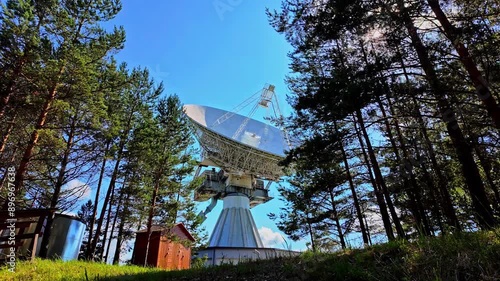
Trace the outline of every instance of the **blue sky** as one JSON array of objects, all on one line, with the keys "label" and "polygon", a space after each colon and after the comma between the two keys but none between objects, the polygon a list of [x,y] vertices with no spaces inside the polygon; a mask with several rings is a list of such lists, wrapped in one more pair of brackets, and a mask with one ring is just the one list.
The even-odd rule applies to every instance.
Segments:
[{"label": "blue sky", "polygon": [[[291,49],[282,36],[275,32],[269,24],[265,12],[265,7],[278,8],[281,1],[221,0],[213,1],[144,1],[124,0],[123,9],[112,23],[124,26],[127,34],[125,49],[120,52],[117,57],[133,66],[141,65],[150,68],[154,77],[165,83],[167,93],[177,93],[185,104],[194,103],[230,109],[258,90],[266,83],[276,84],[277,92],[284,98],[286,89],[283,80],[288,70],[288,61],[287,52]],[[221,5],[226,5],[226,9],[220,10]]]},{"label": "blue sky", "polygon": [[[289,61],[287,55],[291,48],[282,36],[269,25],[264,8],[279,9],[280,1],[221,0],[197,1],[124,0],[122,10],[111,23],[124,26],[127,38],[124,49],[116,56],[118,60],[127,62],[130,67],[139,66],[148,67],[155,80],[164,82],[166,94],[177,94],[184,104],[200,104],[230,110],[255,93],[267,83],[275,85],[281,109],[286,116],[290,111],[290,107],[284,102],[287,91],[284,81]],[[271,194],[275,199],[252,210],[257,226],[262,232],[264,241],[278,239],[280,233],[286,238],[266,215],[270,212],[278,213],[283,204],[278,198],[275,183],[271,190]],[[221,200],[209,215],[204,225],[210,234],[222,208]],[[289,242],[295,250],[305,249],[305,241],[293,243]],[[269,242],[269,246],[284,248],[283,242],[274,243]],[[199,203],[199,210],[204,209],[209,202]]]}]

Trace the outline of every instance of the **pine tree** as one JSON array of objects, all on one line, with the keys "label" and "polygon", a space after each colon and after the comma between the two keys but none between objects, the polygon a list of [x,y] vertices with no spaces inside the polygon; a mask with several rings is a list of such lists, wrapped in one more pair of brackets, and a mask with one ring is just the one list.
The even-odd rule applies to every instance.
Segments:
[{"label": "pine tree", "polygon": [[178,97],[173,95],[159,101],[155,111],[155,115],[146,120],[134,133],[131,150],[141,154],[136,157],[143,168],[144,181],[150,186],[150,196],[147,205],[146,235],[149,236],[156,217],[160,217],[167,227],[172,227],[177,221],[182,205],[188,201],[180,199],[192,195],[192,190],[187,192],[182,190],[186,187],[182,182],[185,176],[193,172],[194,162],[188,150],[193,141],[189,131],[187,122],[182,111],[182,106]]},{"label": "pine tree", "polygon": [[[40,58],[38,62],[40,66],[38,70],[41,75],[33,78],[37,81],[37,88],[32,90],[33,94],[41,95],[43,101],[37,120],[33,121],[34,126],[16,172],[15,187],[17,192],[21,189],[28,166],[42,133],[46,126],[51,111],[57,106],[59,101],[66,102],[72,98],[74,93],[63,90],[76,84],[82,91],[93,77],[95,62],[99,63],[110,51],[122,48],[124,37],[123,29],[115,29],[111,34],[104,31],[98,24],[114,17],[121,7],[118,2],[109,0],[96,2],[62,2],[50,1],[46,11],[49,11],[50,19],[44,27],[44,31],[40,36],[41,46],[39,50]],[[56,43],[54,38],[61,38]]]},{"label": "pine tree", "polygon": [[[481,228],[489,228],[497,224],[491,204],[497,201],[497,185],[492,172],[494,163],[487,154],[498,155],[498,148],[491,140],[499,139],[486,114],[494,118],[496,109],[494,88],[498,80],[490,75],[496,69],[493,61],[498,59],[498,49],[491,45],[496,39],[498,21],[488,21],[486,13],[467,8],[464,1],[452,1],[440,6],[437,1],[330,1],[284,0],[280,12],[267,11],[271,25],[287,39],[294,49],[290,54],[292,74],[286,79],[292,93],[289,99],[294,110],[290,120],[290,130],[310,132],[300,136],[303,145],[309,145],[319,138],[328,139],[330,134],[320,128],[334,122],[345,122],[349,116],[356,131],[360,133],[358,143],[342,145],[345,151],[352,150],[357,152],[351,162],[363,173],[353,176],[357,185],[371,184],[388,239],[393,239],[391,218],[400,237],[417,232],[424,235],[445,234],[450,231],[459,231],[473,219]],[[310,154],[297,154],[292,162],[313,161],[316,150]],[[488,98],[486,111],[471,94],[475,91]],[[494,14],[498,7],[488,3],[477,3]],[[449,24],[448,28],[439,29],[429,19]],[[443,9],[461,8],[444,15]],[[477,148],[488,144],[488,152]]]}]

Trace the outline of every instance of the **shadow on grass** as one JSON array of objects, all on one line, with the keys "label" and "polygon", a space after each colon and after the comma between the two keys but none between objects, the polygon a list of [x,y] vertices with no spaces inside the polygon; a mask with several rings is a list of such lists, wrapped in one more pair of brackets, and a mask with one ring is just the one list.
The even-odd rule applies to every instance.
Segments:
[{"label": "shadow on grass", "polygon": [[[126,275],[114,276],[88,276],[88,281],[142,280],[194,280],[192,281],[201,280],[205,281],[218,280],[262,280],[260,281],[271,280],[275,281],[282,280],[310,280],[303,274],[305,270],[297,270],[301,264],[300,259],[294,259],[261,260],[248,262],[236,265],[227,264],[218,266],[199,269],[195,269],[174,271],[165,271],[145,273],[138,273]],[[328,278],[323,280],[332,280]],[[294,264],[297,266],[290,266]]]},{"label": "shadow on grass", "polygon": [[205,281],[218,280],[270,280],[274,281],[285,280],[311,280],[315,281],[328,280],[459,280],[500,280],[500,236],[493,232],[481,232],[479,233],[465,233],[440,237],[426,237],[416,238],[411,242],[400,240],[370,247],[360,250],[346,250],[341,252],[324,254],[307,252],[297,257],[253,261],[235,265],[228,265],[179,271],[158,271],[116,276],[88,276],[88,280],[100,281],[123,280],[201,280]]}]

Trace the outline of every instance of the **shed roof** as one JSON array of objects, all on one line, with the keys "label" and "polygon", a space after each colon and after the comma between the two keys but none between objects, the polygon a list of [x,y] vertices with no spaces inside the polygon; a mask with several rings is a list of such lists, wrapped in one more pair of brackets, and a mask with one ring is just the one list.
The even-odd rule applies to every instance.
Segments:
[{"label": "shed roof", "polygon": [[[171,231],[176,228],[180,229],[187,237],[190,240],[194,242],[195,241],[197,241],[195,239],[190,233],[184,225],[183,223],[178,223],[173,226],[173,227],[169,229],[166,226],[162,225],[154,225],[151,227],[151,231],[153,232],[166,231]],[[137,233],[143,233],[147,232],[147,227],[136,232]]]}]

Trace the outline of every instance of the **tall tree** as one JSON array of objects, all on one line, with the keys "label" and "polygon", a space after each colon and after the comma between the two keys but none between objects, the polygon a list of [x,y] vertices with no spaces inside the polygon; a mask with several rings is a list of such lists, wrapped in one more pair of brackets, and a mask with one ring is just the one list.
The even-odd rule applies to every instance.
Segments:
[{"label": "tall tree", "polygon": [[[141,154],[136,156],[142,165],[145,180],[151,185],[146,224],[146,237],[150,236],[152,227],[156,217],[163,217],[162,221],[167,222],[167,227],[171,227],[177,220],[182,206],[180,200],[182,193],[183,185],[182,180],[189,174],[193,172],[194,160],[188,151],[193,142],[188,126],[186,118],[183,113],[180,101],[176,94],[160,100],[155,110],[155,114],[145,121],[134,133],[131,150]],[[149,239],[147,245],[146,253],[149,248]],[[192,192],[183,193],[190,196]]]},{"label": "tall tree", "polygon": [[119,133],[115,143],[115,153],[113,157],[114,163],[110,181],[97,223],[96,232],[89,249],[88,258],[92,258],[101,233],[105,215],[111,196],[121,172],[120,167],[125,156],[125,152],[131,140],[131,132],[140,126],[141,122],[151,115],[151,111],[152,105],[163,91],[163,84],[155,86],[154,81],[149,78],[149,72],[145,69],[133,69],[127,80],[127,85],[119,97],[121,107],[116,110],[118,117],[114,119],[117,124],[113,124]]},{"label": "tall tree", "polygon": [[1,71],[0,88],[0,118],[2,120],[14,95],[18,103],[26,97],[25,91],[33,89],[26,83],[30,84],[36,81],[36,67],[32,67],[40,57],[39,51],[43,42],[41,31],[53,18],[56,5],[56,1],[44,1],[40,2],[26,1],[14,1],[11,0],[1,3],[2,7],[0,13],[0,56],[1,60],[0,67]]},{"label": "tall tree", "polygon": [[454,111],[445,95],[447,91],[441,82],[437,74],[434,66],[429,57],[429,55],[408,12],[408,9],[402,1],[397,2],[404,26],[407,28],[413,47],[414,47],[423,70],[426,74],[426,78],[438,101],[438,106],[443,120],[446,124],[447,131],[450,136],[462,168],[463,175],[472,198],[479,224],[484,228],[490,228],[496,225],[496,221],[494,217],[491,207],[486,195],[484,185],[482,180],[476,163],[475,163],[471,147],[467,142],[459,125]]},{"label": "tall tree", "polygon": [[[267,11],[271,24],[292,46],[290,69],[292,73],[286,80],[291,90],[289,101],[294,110],[290,120],[292,131],[301,131],[307,128],[310,133],[301,137],[302,145],[308,145],[319,138],[329,139],[329,134],[322,130],[322,126],[346,120],[347,116],[355,116],[352,127],[360,129],[359,143],[343,145],[344,149],[358,152],[350,164],[363,163],[367,176],[355,175],[357,185],[372,184],[388,237],[392,239],[390,219],[385,215],[386,203],[399,236],[410,229],[408,221],[424,235],[433,235],[437,232],[459,231],[473,219],[482,229],[497,225],[490,202],[496,202],[496,183],[491,172],[493,163],[487,154],[498,155],[497,134],[487,117],[488,113],[494,118],[497,107],[494,89],[498,82],[494,75],[499,55],[498,48],[493,46],[498,36],[498,21],[490,18],[499,8],[489,3],[478,3],[484,10],[469,9],[462,0],[449,1],[441,5],[436,0],[394,1],[283,0],[280,12]],[[313,149],[312,154],[297,154],[293,162],[313,161],[315,153],[336,154]],[[489,96],[486,110],[470,95],[475,91],[483,97]],[[478,150],[478,139],[487,142],[488,150]],[[446,24],[447,19],[449,30],[435,23]],[[475,160],[476,155],[480,161],[480,167]],[[472,88],[467,81],[467,76],[472,82]]]},{"label": "tall tree", "polygon": [[481,73],[477,65],[471,55],[468,49],[461,38],[462,37],[459,30],[452,24],[443,10],[438,0],[427,0],[427,2],[436,16],[436,17],[441,25],[446,36],[455,48],[465,69],[467,72],[477,92],[478,97],[486,107],[487,110],[492,119],[495,126],[500,130],[500,106],[491,92],[490,86]]},{"label": "tall tree", "polygon": [[59,2],[53,1],[50,7],[53,16],[40,35],[43,43],[39,51],[41,56],[39,62],[43,75],[37,78],[36,93],[42,97],[43,101],[28,142],[19,165],[16,171],[15,184],[16,194],[23,185],[25,175],[33,153],[40,137],[40,133],[45,127],[50,113],[57,101],[71,99],[74,93],[69,93],[63,90],[77,83],[83,90],[91,78],[95,69],[94,64],[100,62],[109,52],[122,48],[124,40],[124,32],[121,28],[109,33],[100,27],[100,23],[112,19],[121,8],[121,4],[117,1],[109,0],[98,1],[89,0],[80,2],[67,1]]}]

